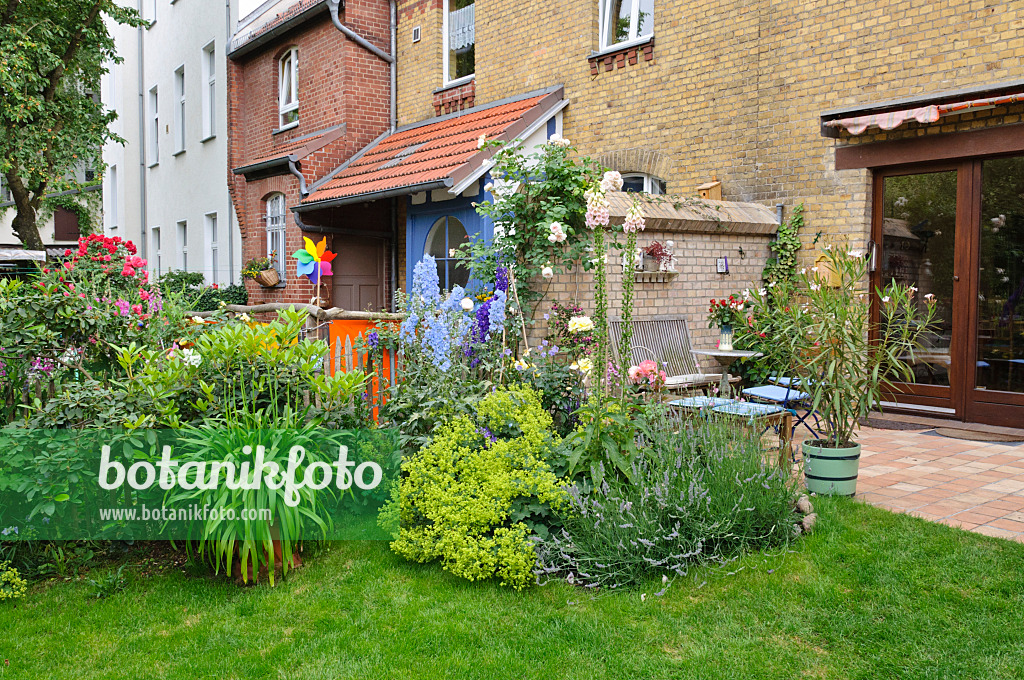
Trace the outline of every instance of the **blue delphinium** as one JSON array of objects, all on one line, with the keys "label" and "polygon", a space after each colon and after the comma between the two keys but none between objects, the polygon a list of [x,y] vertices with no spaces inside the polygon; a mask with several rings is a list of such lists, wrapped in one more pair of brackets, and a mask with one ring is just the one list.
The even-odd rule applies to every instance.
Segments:
[{"label": "blue delphinium", "polygon": [[451,367],[450,351],[451,347],[451,338],[450,331],[443,317],[432,316],[427,319],[425,331],[423,337],[423,348],[425,352],[432,354],[436,366],[442,371],[448,371]]},{"label": "blue delphinium", "polygon": [[491,300],[488,329],[489,333],[493,334],[500,333],[504,326],[506,309],[507,296],[504,290],[496,290]]},{"label": "blue delphinium", "polygon": [[427,305],[435,305],[440,302],[440,286],[435,257],[428,255],[424,255],[423,259],[415,265],[413,274],[412,291],[414,301]]},{"label": "blue delphinium", "polygon": [[412,344],[415,340],[415,335],[416,327],[419,321],[418,315],[414,311],[410,311],[400,327],[400,338],[404,344]]},{"label": "blue delphinium", "polygon": [[462,299],[466,297],[466,293],[462,286],[456,285],[451,291],[444,303],[442,304],[441,309],[446,312],[461,312],[461,305]]}]

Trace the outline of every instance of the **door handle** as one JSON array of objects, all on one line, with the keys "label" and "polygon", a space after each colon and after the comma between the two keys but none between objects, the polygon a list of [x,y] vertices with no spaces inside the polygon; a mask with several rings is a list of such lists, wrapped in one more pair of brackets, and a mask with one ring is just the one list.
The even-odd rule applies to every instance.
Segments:
[{"label": "door handle", "polygon": [[954,282],[958,282],[960,280],[958,275],[954,275],[953,278]]}]

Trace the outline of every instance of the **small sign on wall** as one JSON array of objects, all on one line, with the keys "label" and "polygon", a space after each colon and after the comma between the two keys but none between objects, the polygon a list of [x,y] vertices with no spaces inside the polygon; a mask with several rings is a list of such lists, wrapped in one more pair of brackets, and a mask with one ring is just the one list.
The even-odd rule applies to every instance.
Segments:
[{"label": "small sign on wall", "polygon": [[729,274],[728,261],[727,257],[721,257],[717,259],[717,274]]}]

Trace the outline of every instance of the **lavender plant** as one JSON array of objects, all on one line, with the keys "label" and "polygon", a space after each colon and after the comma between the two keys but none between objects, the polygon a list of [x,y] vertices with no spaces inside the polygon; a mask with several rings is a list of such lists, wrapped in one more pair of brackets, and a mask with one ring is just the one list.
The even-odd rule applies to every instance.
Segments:
[{"label": "lavender plant", "polygon": [[634,585],[648,578],[662,576],[666,583],[698,564],[724,564],[748,551],[783,545],[793,537],[794,514],[792,508],[797,492],[793,479],[769,463],[757,434],[738,431],[734,423],[701,418],[671,425],[657,406],[645,416],[651,431],[632,462],[631,483],[610,476],[590,494],[583,494],[577,485],[571,489],[568,509],[560,513],[564,528],[546,540],[538,540],[537,581],[563,580],[590,588],[615,589]]}]

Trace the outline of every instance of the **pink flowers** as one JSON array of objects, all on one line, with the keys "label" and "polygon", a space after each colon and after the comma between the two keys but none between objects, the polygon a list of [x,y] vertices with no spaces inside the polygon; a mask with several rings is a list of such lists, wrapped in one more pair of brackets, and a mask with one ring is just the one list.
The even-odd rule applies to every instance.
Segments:
[{"label": "pink flowers", "polygon": [[634,201],[627,212],[623,226],[625,233],[633,233],[644,230],[645,226],[645,215],[638,201],[634,197]]},{"label": "pink flowers", "polygon": [[115,305],[118,309],[121,316],[128,316],[131,306],[129,302],[120,298],[115,301]]},{"label": "pink flowers", "polygon": [[659,370],[658,365],[654,360],[645,360],[636,365],[629,368],[627,374],[631,382],[635,385],[641,385],[649,387],[656,391],[663,388],[668,375],[663,370]]},{"label": "pink flowers", "polygon": [[598,226],[607,226],[609,222],[609,204],[604,192],[598,189],[593,189],[585,192],[587,207],[585,218],[586,226],[592,229]]}]

